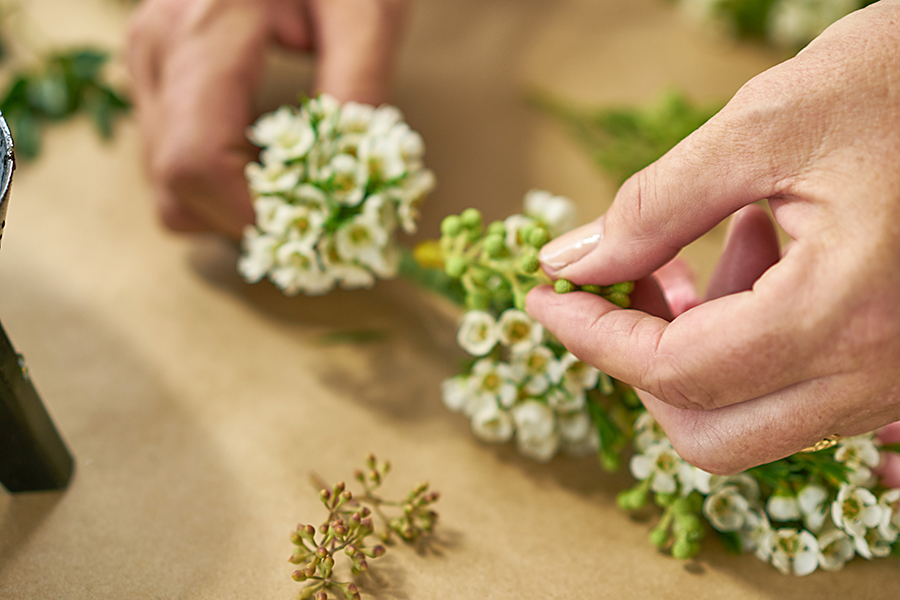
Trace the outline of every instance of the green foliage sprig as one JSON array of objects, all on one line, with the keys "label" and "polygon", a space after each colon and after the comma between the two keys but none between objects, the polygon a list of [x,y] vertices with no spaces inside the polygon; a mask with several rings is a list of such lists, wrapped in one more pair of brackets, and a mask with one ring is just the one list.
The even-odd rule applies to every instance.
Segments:
[{"label": "green foliage sprig", "polygon": [[597,166],[609,175],[618,183],[622,183],[633,174],[654,162],[684,138],[704,123],[721,108],[721,104],[702,106],[695,105],[679,92],[669,92],[656,104],[645,109],[635,108],[583,108],[544,93],[533,93],[529,99],[531,104],[559,121],[586,149]]},{"label": "green foliage sprig", "polygon": [[105,140],[112,137],[116,120],[130,109],[130,103],[124,95],[116,90],[104,79],[103,68],[110,58],[108,53],[92,48],[76,48],[52,53],[44,58],[36,68],[18,71],[13,76],[0,101],[0,108],[9,125],[15,142],[17,156],[24,159],[34,159],[40,154],[42,129],[46,124],[62,121],[80,113],[87,114],[94,122],[97,131]]},{"label": "green foliage sprig", "polygon": [[[292,575],[294,580],[305,584],[299,594],[298,599],[327,600],[329,591],[340,594],[348,600],[358,600],[360,596],[357,585],[351,581],[342,581],[335,567],[342,554],[349,565],[350,574],[355,576],[368,570],[368,560],[383,556],[396,537],[407,543],[415,543],[432,533],[438,518],[433,506],[439,498],[438,492],[430,491],[427,483],[419,484],[400,501],[386,500],[378,491],[390,469],[390,463],[369,455],[366,461],[366,469],[357,471],[354,478],[364,487],[361,493],[353,494],[343,482],[321,489],[319,496],[329,515],[317,528],[309,524],[300,524],[290,537],[295,549],[288,561],[299,567]],[[381,543],[372,544],[369,539],[375,536]],[[381,528],[376,527],[373,517],[381,523]]]}]

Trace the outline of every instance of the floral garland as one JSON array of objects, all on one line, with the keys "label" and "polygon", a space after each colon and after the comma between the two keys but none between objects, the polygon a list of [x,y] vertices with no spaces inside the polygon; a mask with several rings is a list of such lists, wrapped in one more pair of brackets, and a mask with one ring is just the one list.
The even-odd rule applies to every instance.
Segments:
[{"label": "floral garland", "polygon": [[[551,282],[536,267],[538,248],[574,223],[574,213],[568,199],[535,190],[526,195],[525,213],[483,227],[479,213],[472,209],[445,219],[438,248],[446,274],[463,284],[466,308],[457,336],[459,345],[471,356],[462,373],[442,382],[442,400],[449,409],[469,417],[474,435],[485,442],[502,443],[514,440],[521,454],[545,463],[560,451],[581,456],[595,451],[606,469],[616,469],[625,459],[638,484],[618,495],[619,507],[631,512],[644,510],[652,501],[663,510],[649,537],[653,544],[682,560],[696,555],[709,524],[731,552],[750,552],[786,574],[806,575],[819,568],[833,572],[857,555],[868,559],[900,553],[900,490],[881,487],[871,470],[882,462],[882,452],[900,448],[881,444],[872,433],[841,440],[830,448],[801,453],[733,476],[714,476],[683,461],[631,388],[579,360],[522,310],[525,295],[534,285]],[[558,292],[582,291],[598,294],[625,308],[633,285],[579,287],[561,279],[554,284]],[[434,255],[435,244],[425,254]]]},{"label": "floral garland", "polygon": [[246,175],[253,196],[256,224],[245,229],[238,269],[248,282],[254,283],[266,276],[287,294],[323,295],[338,285],[346,289],[372,287],[376,278],[391,278],[397,276],[400,253],[394,236],[398,226],[408,233],[415,233],[419,206],[434,186],[434,174],[423,165],[424,144],[420,135],[407,126],[399,109],[388,105],[377,107],[350,102],[342,104],[326,94],[303,101],[299,108],[285,106],[260,118],[247,134],[251,141],[262,148],[260,162],[247,164]]}]

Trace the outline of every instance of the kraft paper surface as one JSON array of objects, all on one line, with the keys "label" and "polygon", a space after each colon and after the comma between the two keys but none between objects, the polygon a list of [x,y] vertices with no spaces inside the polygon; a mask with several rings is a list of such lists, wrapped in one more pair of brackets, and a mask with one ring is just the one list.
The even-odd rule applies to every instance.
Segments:
[{"label": "kraft paper surface", "polygon": [[[325,516],[309,477],[313,471],[328,481],[348,480],[369,451],[394,462],[388,489],[401,493],[423,479],[441,492],[439,533],[429,553],[396,546],[360,580],[369,597],[389,599],[796,599],[897,598],[900,570],[897,560],[854,560],[841,572],[789,578],[751,556],[733,557],[709,537],[696,560],[684,563],[657,552],[648,540],[650,524],[631,520],[615,506],[615,494],[630,483],[628,473],[606,474],[593,458],[557,458],[545,466],[519,456],[513,447],[485,445],[474,438],[464,417],[446,410],[440,400],[440,381],[454,373],[459,359],[453,313],[403,281],[380,283],[371,290],[286,299],[271,284],[246,285],[235,272],[236,246],[213,236],[174,236],[159,228],[142,168],[137,128],[128,118],[111,144],[100,142],[84,119],[48,129],[42,158],[16,171],[0,262],[0,317],[77,460],[77,473],[68,491],[11,496],[0,489],[0,598],[7,600],[123,598],[134,599],[290,599],[300,588],[291,579],[289,532],[300,522],[318,522]],[[527,106],[523,95],[534,87],[592,105],[653,103],[666,89],[681,88],[700,101],[725,100],[748,79],[780,60],[760,47],[734,44],[692,26],[663,0],[420,0],[412,17],[398,67],[394,101],[426,139],[428,161],[440,184],[426,204],[421,236],[434,236],[442,216],[475,204],[492,219],[517,212],[524,192],[536,186],[573,198],[584,222],[606,211],[616,189],[559,126]],[[30,0],[25,4],[47,37],[61,44],[92,42],[121,51],[129,4],[112,0]],[[260,108],[292,100],[309,82],[310,65],[274,55]],[[723,225],[684,252],[706,280],[721,245]],[[366,343],[326,343],[327,334],[352,330],[383,332]]]}]

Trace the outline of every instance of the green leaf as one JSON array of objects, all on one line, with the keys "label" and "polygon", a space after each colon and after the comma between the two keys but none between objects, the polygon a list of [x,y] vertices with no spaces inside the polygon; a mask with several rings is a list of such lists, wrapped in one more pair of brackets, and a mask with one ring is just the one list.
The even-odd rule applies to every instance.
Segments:
[{"label": "green leaf", "polygon": [[743,545],[739,536],[736,532],[722,532],[714,529],[719,539],[729,554],[735,555],[739,555],[743,553]]},{"label": "green leaf", "polygon": [[69,63],[69,70],[72,76],[78,79],[86,81],[95,79],[99,77],[102,69],[110,57],[107,52],[89,48],[76,50],[68,54],[60,56]]},{"label": "green leaf", "polygon": [[4,114],[10,129],[14,144],[15,153],[18,158],[29,160],[37,157],[41,148],[41,124],[28,110],[16,110]]},{"label": "green leaf", "polygon": [[64,73],[56,71],[50,71],[39,77],[27,80],[27,96],[29,101],[34,108],[51,118],[58,119],[68,115],[71,111],[70,106],[72,104],[66,79]]}]

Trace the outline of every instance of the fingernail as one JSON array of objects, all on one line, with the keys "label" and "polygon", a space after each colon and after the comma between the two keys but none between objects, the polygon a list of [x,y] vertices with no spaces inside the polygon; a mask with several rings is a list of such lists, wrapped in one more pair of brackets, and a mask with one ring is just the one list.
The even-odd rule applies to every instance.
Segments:
[{"label": "fingernail", "polygon": [[602,216],[594,221],[570,231],[546,244],[541,250],[539,257],[544,269],[548,274],[553,275],[582,258],[597,246],[602,239],[604,231],[604,217]]}]

